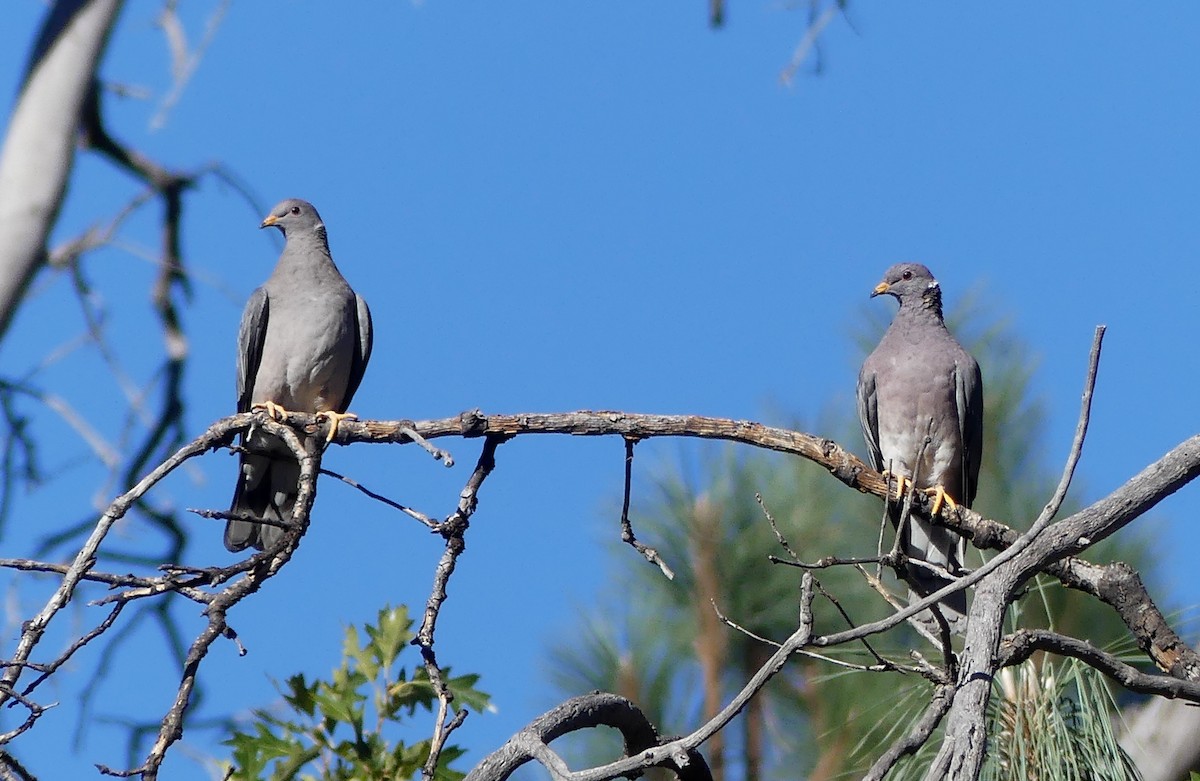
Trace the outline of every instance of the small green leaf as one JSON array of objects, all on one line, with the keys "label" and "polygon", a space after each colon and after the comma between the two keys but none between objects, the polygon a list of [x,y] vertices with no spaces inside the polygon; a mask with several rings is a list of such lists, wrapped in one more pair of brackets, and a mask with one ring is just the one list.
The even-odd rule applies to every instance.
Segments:
[{"label": "small green leaf", "polygon": [[300,673],[289,677],[286,681],[287,691],[283,694],[284,698],[297,712],[310,717],[314,715],[315,702],[314,698],[317,688],[316,682],[310,687],[306,683],[304,674]]},{"label": "small green leaf", "polygon": [[410,643],[414,636],[411,631],[412,622],[408,615],[407,607],[403,606],[392,608],[388,606],[379,611],[376,626],[365,626],[364,628],[371,640],[369,648],[378,664],[385,669],[389,668]]},{"label": "small green leaf", "polygon": [[363,721],[364,711],[362,704],[364,698],[352,689],[341,689],[322,684],[316,696],[316,703],[321,713],[326,719],[336,723],[329,726],[328,731],[332,733],[337,723],[347,724],[357,733],[361,731]]},{"label": "small green leaf", "polygon": [[475,685],[478,681],[480,676],[476,674],[470,674],[457,677],[450,677],[450,671],[448,667],[443,673],[447,676],[447,686],[455,698],[455,704],[467,707],[477,712],[484,712],[490,708],[490,695],[476,689]]},{"label": "small green leaf", "polygon": [[[339,670],[347,670],[352,666],[368,678],[373,678],[379,674],[380,668],[371,649],[371,643],[360,644],[358,631],[352,626],[346,627],[343,645],[343,663]],[[353,665],[348,664],[353,661]]]},{"label": "small green leaf", "polygon": [[[326,680],[307,680],[303,674],[295,674],[276,686],[290,711],[255,709],[251,725],[235,732],[225,743],[232,748],[232,768],[229,778],[238,781],[266,779],[273,781],[359,781],[363,779],[410,779],[418,775],[430,755],[430,740],[409,745],[390,734],[397,728],[412,728],[402,719],[418,710],[433,711],[438,699],[424,667],[414,656],[415,668],[410,670],[398,664],[413,637],[408,610],[402,607],[380,609],[376,625],[364,624],[361,635],[353,626],[345,630],[341,661]],[[475,688],[478,675],[452,677],[448,668],[442,672],[457,705],[482,710],[488,706],[489,696]],[[464,752],[456,746],[444,747],[434,781],[462,781],[464,775],[448,766]]]}]

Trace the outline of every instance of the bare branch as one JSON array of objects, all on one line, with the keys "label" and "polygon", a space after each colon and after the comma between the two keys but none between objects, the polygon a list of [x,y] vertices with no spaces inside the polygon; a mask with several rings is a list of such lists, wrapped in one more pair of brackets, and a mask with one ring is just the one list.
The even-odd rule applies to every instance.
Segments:
[{"label": "bare branch", "polygon": [[453,458],[450,453],[434,446],[425,439],[410,425],[401,424],[400,431],[432,456],[435,460],[442,461],[447,468],[452,467],[455,463]]},{"label": "bare branch", "polygon": [[458,506],[437,529],[446,541],[446,547],[435,571],[434,583],[426,607],[422,624],[412,643],[420,648],[426,671],[437,694],[439,702],[429,756],[422,770],[422,776],[429,781],[434,777],[441,752],[450,734],[462,724],[467,712],[461,709],[452,720],[448,716],[453,696],[444,680],[434,652],[434,636],[439,612],[447,597],[447,584],[456,567],[458,557],[465,549],[465,534],[478,503],[477,495],[483,483],[495,468],[495,452],[499,445],[508,440],[509,436],[488,434],[476,466],[461,493]]},{"label": "bare branch", "polygon": [[[29,657],[49,622],[70,599],[79,583],[92,580],[125,590],[97,601],[116,603],[113,614],[129,600],[175,591],[206,605],[207,624],[187,652],[179,690],[144,766],[133,771],[154,779],[167,749],[178,739],[201,661],[216,638],[235,636],[224,620],[227,608],[254,591],[288,561],[304,532],[319,470],[321,433],[325,424],[311,415],[291,414],[282,425],[261,413],[247,413],[218,421],[198,439],[183,447],[111,504],[70,565],[48,565],[20,560],[0,560],[0,566],[51,571],[64,579],[46,607],[27,623],[17,649],[0,676],[0,701],[17,698],[14,685],[25,672],[40,669]],[[556,776],[576,781],[600,781],[655,766],[666,766],[698,748],[731,720],[792,655],[860,639],[887,630],[934,604],[952,590],[981,584],[968,629],[1003,613],[988,600],[1007,595],[1040,567],[1126,608],[1122,616],[1132,616],[1132,601],[1143,598],[1142,615],[1160,615],[1137,579],[1115,569],[1062,558],[1119,527],[1200,473],[1200,436],[1185,442],[1107,498],[1063,520],[1051,522],[1068,484],[1087,423],[1083,420],[1061,485],[1033,530],[1023,535],[968,511],[949,514],[946,525],[1008,550],[947,588],[904,607],[882,620],[819,636],[813,633],[811,613],[815,582],[810,571],[803,574],[799,627],[718,714],[688,736],[652,747],[614,763],[574,773],[543,743],[522,742],[525,755],[546,762]],[[302,461],[301,499],[287,532],[277,548],[253,556],[233,567],[196,570],[174,567],[158,578],[113,575],[94,571],[97,550],[111,526],[160,479],[187,460],[210,449],[227,446],[235,434],[254,424],[283,439]],[[582,412],[545,415],[485,416],[475,410],[453,418],[430,421],[346,421],[336,434],[339,445],[353,442],[400,443],[446,436],[485,437],[478,463],[459,496],[457,507],[444,521],[430,524],[447,540],[416,640],[439,698],[432,752],[424,773],[431,777],[447,737],[462,723],[466,710],[452,712],[452,697],[434,655],[435,627],[482,485],[494,469],[496,447],[513,436],[540,433],[622,436],[626,443],[626,501],[622,519],[627,522],[633,441],[658,436],[688,436],[735,441],[801,456],[821,464],[845,484],[883,497],[888,491],[887,480],[830,440],[746,422],[687,416],[662,416],[609,412]],[[1042,643],[1095,664],[1120,680],[1186,698],[1197,684],[1155,676],[1135,677],[1109,657],[1044,634],[1013,637],[1012,659]],[[1158,664],[1189,671],[1187,651],[1163,645],[1174,636],[1163,623],[1141,622],[1135,632]],[[918,729],[889,749],[877,767],[883,772],[927,735],[945,711],[940,700],[927,712]],[[994,670],[994,643],[984,664],[962,669],[963,688],[981,671]],[[928,514],[928,497],[910,493],[911,513]],[[978,637],[969,633],[964,660],[979,660]],[[926,674],[943,681],[947,672],[930,667]],[[204,589],[228,582],[228,586],[214,594]],[[956,691],[951,716],[964,693]],[[1088,384],[1094,385],[1096,351]]]},{"label": "bare branch", "polygon": [[[418,521],[430,529],[436,531],[440,523],[429,516],[375,492],[367,488],[351,478],[323,467],[321,473],[335,478],[361,492],[367,496],[402,512]],[[217,517],[225,514],[208,511],[193,510],[208,517]]]},{"label": "bare branch", "polygon": [[801,40],[797,45],[788,64],[780,74],[780,80],[786,85],[791,85],[797,72],[812,51],[816,48],[820,35],[837,14],[840,7],[841,2],[832,2],[819,13],[810,17],[808,25]]},{"label": "bare branch", "polygon": [[[603,766],[567,774],[565,767],[553,769],[555,777],[569,781],[600,781],[638,773],[649,767],[665,766],[672,761],[679,764],[695,750],[728,724],[763,686],[783,668],[791,655],[808,644],[811,637],[812,623],[813,575],[807,571],[802,575],[800,626],[756,672],[738,694],[710,720],[688,735],[642,751],[636,756],[631,756]],[[500,775],[492,766],[489,757],[467,777],[473,781],[500,781],[511,769]],[[528,758],[520,760],[519,765]]]},{"label": "bare branch", "polygon": [[[552,414],[486,415],[475,409],[451,418],[413,422],[411,427],[427,439],[449,436],[564,434],[579,436],[621,436],[626,438],[689,437],[725,440],[800,456],[825,467],[835,478],[852,488],[884,498],[889,495],[887,478],[831,440],[750,422],[695,416],[676,416],[584,411]],[[1072,542],[1086,542],[1058,556],[1079,551],[1143,513],[1200,474],[1200,436],[1186,440],[1101,502],[1056,524],[1056,528],[1069,522],[1097,528],[1096,537],[1080,532]],[[1145,621],[1134,622],[1128,610],[1121,614],[1159,665],[1167,661],[1200,674],[1200,660],[1169,628],[1169,624],[1143,589],[1122,603],[1136,602],[1154,618],[1155,637],[1145,637]],[[1023,536],[1009,527],[961,507],[956,512],[944,511],[934,521],[964,532],[978,547],[1004,550],[1013,546]],[[1104,569],[1076,560],[1059,561],[1047,556],[1041,568],[1067,585],[1101,597],[1114,595],[1096,577],[1103,577]],[[340,426],[335,441],[342,445],[356,442],[401,443],[408,441],[396,421],[348,421]],[[953,591],[973,585],[997,566],[993,562],[931,596],[874,625],[868,634],[885,630],[906,619],[916,604],[923,609]],[[913,511],[927,518],[930,500],[921,493],[911,494]],[[291,425],[311,424],[311,416],[296,415],[287,419]],[[829,637],[830,642],[846,642],[844,633]],[[1116,519],[1116,523],[1105,526],[1104,519]]]},{"label": "bare branch", "polygon": [[297,494],[292,514],[293,525],[274,546],[249,558],[255,565],[246,577],[240,578],[214,597],[206,610],[208,624],[191,645],[184,662],[184,672],[174,703],[163,720],[156,740],[143,767],[135,771],[146,781],[154,781],[169,747],[182,737],[184,717],[196,683],[200,664],[215,641],[230,634],[226,619],[227,610],[260,588],[263,582],[273,576],[288,562],[307,529],[324,443],[309,436],[303,442],[287,427],[264,425],[271,417],[262,412],[264,430],[282,439],[299,461],[300,469]]},{"label": "bare branch", "polygon": [[878,758],[864,778],[864,781],[882,781],[901,758],[905,756],[915,754],[918,749],[926,743],[952,704],[955,690],[951,683],[938,686],[935,690],[930,703],[921,717],[913,726],[909,733],[901,737]]},{"label": "bare branch", "polygon": [[[535,720],[515,735],[499,749],[488,756],[467,776],[466,781],[504,781],[519,767],[531,760],[538,760],[558,779],[575,777],[560,758],[547,747],[550,742],[568,733],[606,725],[620,731],[624,741],[626,758],[662,745],[655,728],[638,707],[626,699],[610,693],[597,692],[568,700]],[[703,757],[698,751],[690,750],[678,755],[668,756],[657,765],[673,771],[683,781],[711,781],[712,776]]]},{"label": "bare branch", "polygon": [[1103,340],[1106,328],[1103,324],[1095,329],[1094,339],[1089,357],[1089,364],[1084,386],[1079,417],[1071,448],[1059,483],[1052,497],[1028,534],[1031,538],[1036,535],[1036,529],[1050,522],[1057,513],[1065,498],[1080,457],[1090,420],[1090,414]]},{"label": "bare branch", "polygon": [[194,49],[189,52],[181,23],[176,12],[176,4],[173,0],[165,5],[158,21],[163,30],[172,54],[173,66],[173,82],[170,90],[162,100],[150,124],[151,129],[160,129],[165,125],[167,116],[181,96],[187,84],[212,41],[232,1],[222,0],[213,11],[206,24],[203,37]]},{"label": "bare branch", "polygon": [[1035,651],[1042,651],[1078,659],[1106,675],[1130,691],[1173,699],[1177,698],[1200,703],[1200,681],[1189,681],[1158,674],[1147,674],[1084,641],[1047,630],[1022,629],[1002,639],[995,663],[997,668],[1016,665],[1026,661]]},{"label": "bare branch", "polygon": [[648,562],[657,566],[668,580],[674,580],[674,572],[656,550],[638,541],[634,533],[629,516],[629,512],[631,501],[631,482],[633,458],[633,450],[638,440],[626,437],[625,442],[624,485],[622,509],[620,522],[621,528],[621,540],[630,545],[642,555]]},{"label": "bare branch", "polygon": [[[1071,551],[1068,541],[1062,539],[1063,531],[1082,526],[1080,519],[1104,501],[1053,525],[1052,520],[1068,488],[1086,434],[1105,327],[1101,326],[1096,329],[1090,356],[1078,423],[1064,473],[1054,495],[1032,527],[1011,546],[971,576],[967,581],[987,570],[996,574],[977,589],[967,629],[967,639],[962,653],[960,685],[948,715],[944,740],[926,775],[929,781],[945,777],[977,779],[981,770],[986,746],[986,711],[991,692],[991,677],[994,671],[993,658],[999,643],[1005,610],[1016,590],[1045,565],[1057,558],[1084,550],[1092,541]],[[1093,537],[1100,529],[1074,532],[1077,537]],[[1054,551],[1062,551],[1056,558]]]}]

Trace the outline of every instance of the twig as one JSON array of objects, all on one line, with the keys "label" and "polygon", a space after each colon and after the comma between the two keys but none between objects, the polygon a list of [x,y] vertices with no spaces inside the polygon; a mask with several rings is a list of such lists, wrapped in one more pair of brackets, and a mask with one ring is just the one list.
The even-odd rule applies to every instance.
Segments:
[{"label": "twig", "polygon": [[1059,482],[1054,493],[1028,534],[1031,538],[1038,534],[1034,530],[1051,522],[1064,501],[1081,455],[1084,442],[1089,425],[1091,408],[1098,371],[1103,339],[1106,329],[1103,324],[1096,327],[1092,347],[1090,352],[1088,369],[1081,401],[1081,408],[1070,451]]},{"label": "twig", "polygon": [[778,543],[788,554],[791,558],[790,562],[781,559],[777,559],[773,556],[768,558],[774,563],[785,563],[797,566],[804,566],[800,558],[790,546],[786,538],[778,526],[775,519],[766,506],[760,493],[755,492],[755,500],[768,522],[775,535]]},{"label": "twig", "polygon": [[321,473],[335,478],[358,490],[369,497],[400,511],[421,523],[431,530],[437,530],[440,523],[429,516],[375,492],[367,488],[351,478],[325,468],[321,468]]},{"label": "twig", "polygon": [[454,459],[448,451],[436,447],[429,442],[411,425],[404,425],[403,422],[399,428],[400,432],[427,452],[436,460],[442,461],[447,468],[454,466]]},{"label": "twig", "polygon": [[918,749],[926,743],[952,704],[955,690],[953,684],[946,684],[937,687],[926,710],[910,731],[895,742],[878,758],[864,778],[864,781],[882,781],[901,757],[915,754]]},{"label": "twig", "polygon": [[[890,671],[905,672],[903,668],[887,660],[877,657],[881,664],[873,665],[863,665],[842,660],[805,649],[797,649],[795,654],[845,668],[859,671],[874,672]],[[782,644],[760,636],[728,618],[720,610],[714,601],[712,605],[719,619],[729,627],[761,643],[777,648],[781,647]]]},{"label": "twig", "polygon": [[63,419],[79,436],[88,446],[99,461],[107,467],[114,468],[120,461],[120,457],[115,447],[110,443],[81,415],[63,398],[55,394],[44,392],[26,383],[16,383],[0,379],[0,388],[8,392],[27,396],[40,402]]},{"label": "twig", "polygon": [[786,560],[773,555],[768,555],[768,561],[775,564],[780,564],[808,570],[818,570],[838,566],[872,564],[879,564],[892,565],[896,563],[896,559],[890,554],[885,554],[881,556],[859,557],[852,557],[826,556],[813,562],[795,561]]},{"label": "twig", "polygon": [[231,0],[222,0],[213,11],[206,24],[204,34],[194,50],[188,51],[183,29],[175,9],[176,3],[173,1],[165,5],[158,21],[163,31],[172,53],[173,63],[173,82],[170,90],[162,100],[150,124],[151,130],[158,130],[165,125],[167,115],[177,102],[220,26],[222,20],[231,4]]},{"label": "twig", "polygon": [[[877,593],[898,613],[904,609],[904,605],[889,591],[879,576],[870,572],[860,565],[856,565],[856,568],[864,578],[869,586]],[[931,644],[936,648],[939,644],[938,638],[934,636],[928,626],[924,623],[915,619],[915,614],[908,619],[909,625]]]},{"label": "twig", "polygon": [[817,44],[821,34],[837,13],[840,3],[832,1],[817,17],[811,18],[803,36],[795,49],[789,62],[780,75],[780,80],[786,85],[791,85],[797,72],[810,53]]},{"label": "twig", "polygon": [[635,438],[625,437],[624,482],[624,487],[622,509],[620,521],[621,529],[621,540],[630,545],[636,550],[649,562],[657,566],[668,580],[674,580],[674,572],[656,550],[638,541],[634,533],[629,516],[629,512],[631,501],[631,481],[633,457],[633,449],[638,440]]},{"label": "twig", "polygon": [[[835,595],[825,589],[821,582],[814,579],[815,588],[834,606],[848,626],[854,627],[856,625]],[[886,668],[894,668],[893,664],[878,653],[873,647],[868,640],[864,638],[861,642],[866,649],[877,661],[881,665]]]},{"label": "twig", "polygon": [[[101,623],[77,639],[52,662],[41,667],[39,676],[25,686],[22,695],[28,696],[40,684],[51,676],[79,650],[111,627],[124,608],[124,603],[118,603],[110,612]],[[6,742],[0,739],[0,743]]]},{"label": "twig", "polygon": [[412,642],[420,648],[425,668],[439,700],[428,759],[422,769],[422,777],[429,781],[435,776],[440,755],[449,736],[466,718],[466,710],[460,710],[452,720],[448,720],[450,704],[453,697],[443,678],[434,650],[434,636],[439,612],[447,597],[447,584],[456,567],[458,557],[465,549],[465,534],[478,503],[477,495],[483,483],[495,468],[495,450],[510,437],[502,435],[488,435],[472,474],[461,492],[457,508],[436,528],[445,540],[446,547],[435,571],[434,583],[426,607],[421,627]]},{"label": "twig", "polygon": [[25,707],[28,712],[26,719],[17,727],[0,735],[0,744],[8,743],[16,737],[29,730],[44,713],[48,708],[55,707],[54,703],[44,706],[32,701],[24,695],[11,690],[6,687],[2,691],[5,696]]}]

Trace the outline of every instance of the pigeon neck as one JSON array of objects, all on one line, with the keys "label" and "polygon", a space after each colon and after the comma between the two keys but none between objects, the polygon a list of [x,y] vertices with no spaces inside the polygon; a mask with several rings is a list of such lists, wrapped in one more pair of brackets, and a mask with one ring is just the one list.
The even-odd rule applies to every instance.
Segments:
[{"label": "pigeon neck", "polygon": [[907,297],[901,301],[900,312],[911,319],[930,320],[940,323],[944,322],[940,289],[936,284],[926,290],[920,298]]},{"label": "pigeon neck", "polygon": [[314,230],[287,237],[288,248],[306,251],[318,251],[326,256],[330,255],[326,232],[323,226],[317,226]]}]

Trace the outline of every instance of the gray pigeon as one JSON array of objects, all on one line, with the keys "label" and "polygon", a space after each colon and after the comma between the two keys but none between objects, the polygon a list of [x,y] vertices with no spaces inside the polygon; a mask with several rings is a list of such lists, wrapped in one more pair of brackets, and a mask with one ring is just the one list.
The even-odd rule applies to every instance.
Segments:
[{"label": "gray pigeon", "polygon": [[[340,420],[355,417],[345,413],[362,379],[372,348],[372,325],[367,303],[350,288],[331,258],[324,225],[314,206],[304,200],[288,199],[275,206],[259,227],[276,226],[285,236],[286,245],[268,281],[253,293],[243,313],[238,338],[237,378],[238,412],[264,408],[274,417],[285,411],[321,414],[331,420],[330,441]],[[289,524],[298,488],[299,464],[283,441],[253,428],[243,440],[238,482],[229,512]],[[233,553],[251,546],[261,550],[276,543],[284,533],[282,527],[246,520],[228,520],[223,543]]]},{"label": "gray pigeon", "polygon": [[[889,472],[896,483],[898,499],[906,488],[921,490],[934,498],[932,512],[936,515],[943,505],[970,507],[976,493],[982,450],[983,424],[983,395],[981,373],[977,363],[944,326],[940,285],[924,265],[904,262],[889,268],[870,296],[891,295],[899,300],[899,311],[877,347],[864,362],[859,377],[857,393],[860,422],[875,469]],[[965,551],[964,539],[951,530],[912,517],[902,542],[905,555],[956,573],[962,568]],[[918,566],[909,566],[907,580],[918,596],[927,595],[950,582]],[[941,603],[944,615],[954,627],[966,616],[966,595],[960,591]],[[889,503],[889,514],[894,525],[900,522],[901,502]],[[918,461],[926,436],[930,439]]]}]

